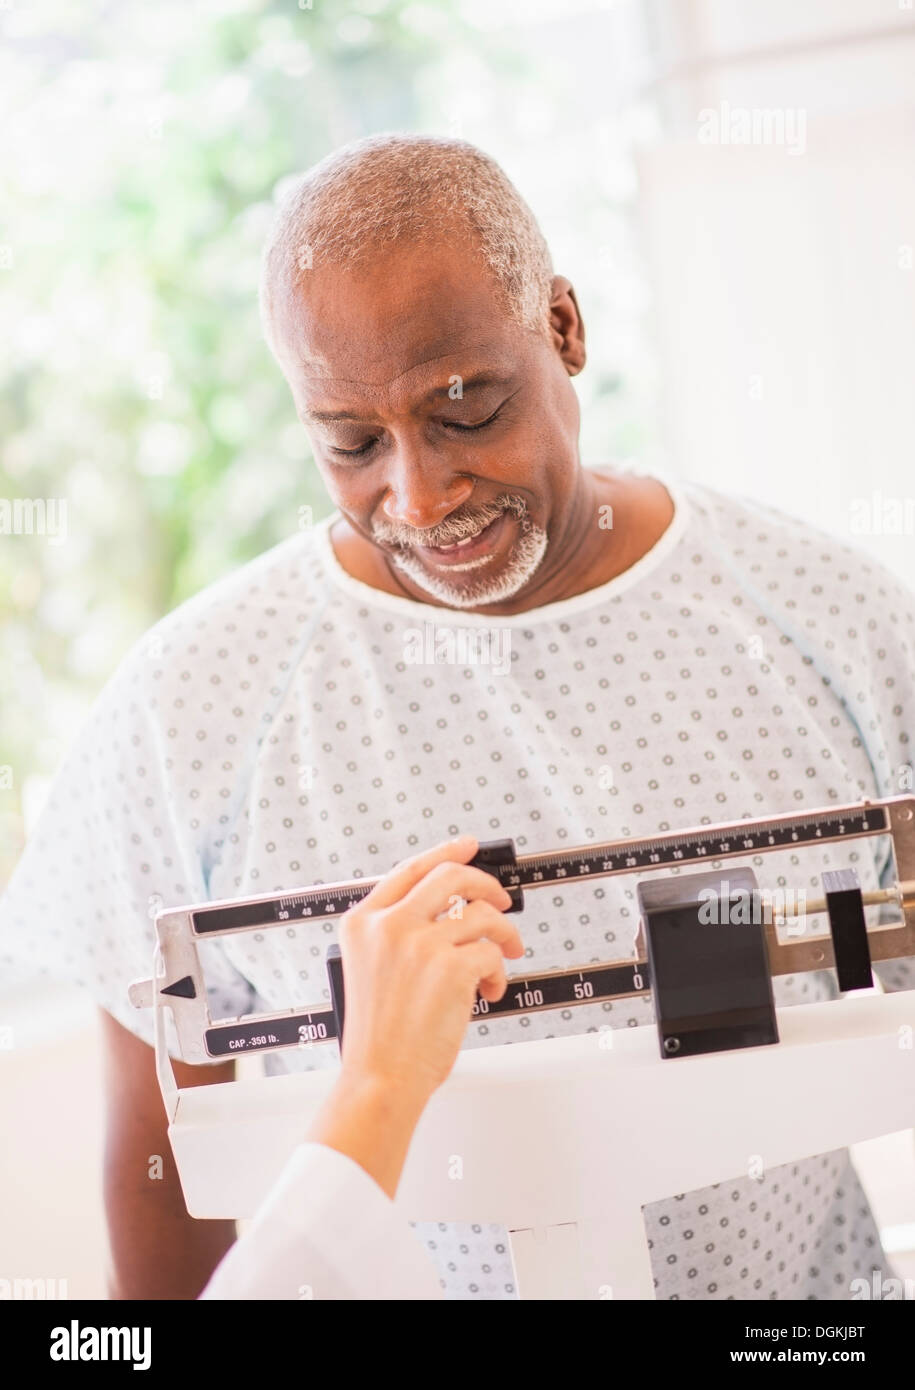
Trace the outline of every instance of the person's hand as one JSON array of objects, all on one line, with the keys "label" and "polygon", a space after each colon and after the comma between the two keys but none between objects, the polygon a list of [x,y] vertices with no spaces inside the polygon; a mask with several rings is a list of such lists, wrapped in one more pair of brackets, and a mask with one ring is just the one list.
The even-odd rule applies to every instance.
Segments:
[{"label": "person's hand", "polygon": [[342,918],[340,932],[346,1006],[342,1054],[342,1071],[351,1078],[370,1078],[410,1091],[425,1100],[451,1072],[471,1015],[476,993],[492,1003],[502,998],[507,985],[504,960],[524,955],[518,928],[503,914],[512,899],[494,876],[467,863],[479,849],[477,839],[464,835],[400,863],[377,883],[370,893]]},{"label": "person's hand", "polygon": [[503,914],[512,899],[494,876],[467,864],[479,848],[476,839],[465,835],[396,865],[341,921],[340,938],[344,977],[345,1017],[340,1074],[306,1136],[355,1160],[393,1199],[415,1127],[432,1092],[446,1079],[454,1064],[478,992],[491,1003],[501,998],[507,985],[503,959],[524,955],[519,931]]}]

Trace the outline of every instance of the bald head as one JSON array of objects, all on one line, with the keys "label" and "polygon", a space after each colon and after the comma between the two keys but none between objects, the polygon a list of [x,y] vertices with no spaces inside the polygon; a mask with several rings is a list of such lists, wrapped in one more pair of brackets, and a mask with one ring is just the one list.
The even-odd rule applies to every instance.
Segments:
[{"label": "bald head", "polygon": [[531,210],[495,161],[465,141],[418,136],[386,135],[362,139],[331,154],[298,179],[281,202],[264,251],[260,291],[261,313],[265,336],[273,354],[280,358],[282,309],[295,301],[312,268],[368,265],[382,248],[403,244],[432,248],[442,243],[469,247],[490,271],[506,312],[522,326],[548,336],[553,271],[549,251]]}]

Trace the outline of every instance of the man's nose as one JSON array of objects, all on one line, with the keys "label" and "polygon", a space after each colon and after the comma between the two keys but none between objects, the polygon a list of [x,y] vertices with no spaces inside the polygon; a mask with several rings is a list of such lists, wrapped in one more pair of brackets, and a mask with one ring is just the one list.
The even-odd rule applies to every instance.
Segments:
[{"label": "man's nose", "polygon": [[418,530],[428,530],[440,524],[446,517],[471,497],[474,485],[472,478],[457,471],[429,450],[400,448],[391,463],[388,479],[388,490],[383,505],[383,513],[388,520]]}]

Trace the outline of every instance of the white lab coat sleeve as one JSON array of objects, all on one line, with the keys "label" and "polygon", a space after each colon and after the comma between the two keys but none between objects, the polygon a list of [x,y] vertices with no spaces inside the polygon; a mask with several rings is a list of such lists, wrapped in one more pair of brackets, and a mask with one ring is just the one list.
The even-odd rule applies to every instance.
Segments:
[{"label": "white lab coat sleeve", "polygon": [[324,1300],[333,1299],[427,1300],[443,1298],[438,1275],[405,1217],[375,1181],[351,1158],[325,1145],[305,1141],[294,1152],[250,1224],[216,1268],[200,1299]]}]

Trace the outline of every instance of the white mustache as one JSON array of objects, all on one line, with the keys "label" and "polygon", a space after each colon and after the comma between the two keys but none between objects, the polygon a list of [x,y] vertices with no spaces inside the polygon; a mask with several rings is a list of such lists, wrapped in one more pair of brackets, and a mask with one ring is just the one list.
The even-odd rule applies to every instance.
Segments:
[{"label": "white mustache", "polygon": [[511,511],[521,519],[527,514],[527,505],[524,499],[515,495],[505,495],[494,502],[484,505],[473,514],[450,519],[439,526],[423,530],[385,523],[373,527],[373,536],[379,542],[406,547],[435,547],[453,544],[477,535],[506,511]]}]

